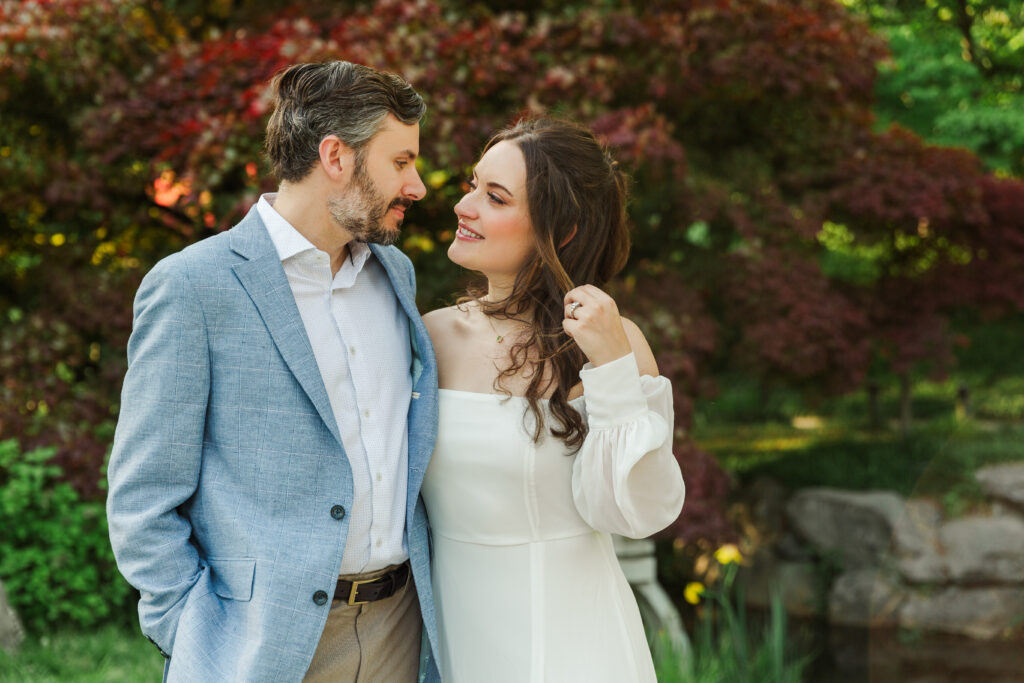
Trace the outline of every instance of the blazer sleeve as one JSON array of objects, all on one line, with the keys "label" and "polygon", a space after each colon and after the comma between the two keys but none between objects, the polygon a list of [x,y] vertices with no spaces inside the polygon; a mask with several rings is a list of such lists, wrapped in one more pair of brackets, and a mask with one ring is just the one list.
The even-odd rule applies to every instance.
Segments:
[{"label": "blazer sleeve", "polygon": [[190,543],[192,525],[176,509],[197,490],[210,382],[207,330],[198,298],[187,276],[186,264],[176,255],[162,261],[144,278],[135,300],[133,328],[128,345],[128,368],[123,385],[120,412],[108,469],[107,510],[111,543],[119,568],[129,583],[140,591],[139,613],[141,630],[168,657],[173,650],[174,638],[186,596],[202,575],[197,549]]},{"label": "blazer sleeve", "polygon": [[680,469],[672,451],[673,412],[671,386],[667,377],[640,376],[634,355],[630,354],[594,369],[588,362],[580,374],[584,389],[584,400],[589,432],[573,464],[572,486],[575,505],[585,521],[595,529],[634,538],[644,538],[668,526],[679,516],[684,501],[685,487]]}]

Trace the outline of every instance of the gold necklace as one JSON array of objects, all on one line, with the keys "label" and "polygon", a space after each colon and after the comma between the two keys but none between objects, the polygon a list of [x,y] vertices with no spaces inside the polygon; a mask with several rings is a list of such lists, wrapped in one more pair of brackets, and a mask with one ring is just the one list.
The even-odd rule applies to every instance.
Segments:
[{"label": "gold necklace", "polygon": [[498,334],[490,315],[484,314],[487,321],[495,335],[498,344],[504,343],[503,342],[505,335]]}]

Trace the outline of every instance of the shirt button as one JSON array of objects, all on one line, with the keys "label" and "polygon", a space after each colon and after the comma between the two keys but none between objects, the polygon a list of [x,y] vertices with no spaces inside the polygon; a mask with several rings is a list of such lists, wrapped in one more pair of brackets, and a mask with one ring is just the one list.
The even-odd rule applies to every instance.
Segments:
[{"label": "shirt button", "polygon": [[363,416],[366,418],[369,418],[370,416],[370,411],[369,409],[365,409],[363,412]]},{"label": "shirt button", "polygon": [[376,542],[376,547],[380,548],[382,545],[382,539],[378,539]]},{"label": "shirt button", "polygon": [[328,594],[323,590],[319,590],[314,593],[312,598],[314,603],[319,606],[323,606],[327,602],[328,598]]},{"label": "shirt button", "polygon": [[379,482],[383,481],[382,480],[382,473],[378,472],[376,475],[376,480]]},{"label": "shirt button", "polygon": [[350,354],[354,356],[356,353],[356,347],[354,346],[349,346]]},{"label": "shirt button", "polygon": [[345,516],[346,512],[343,506],[339,505],[336,505],[331,508],[330,513],[333,519],[337,520],[341,520]]}]

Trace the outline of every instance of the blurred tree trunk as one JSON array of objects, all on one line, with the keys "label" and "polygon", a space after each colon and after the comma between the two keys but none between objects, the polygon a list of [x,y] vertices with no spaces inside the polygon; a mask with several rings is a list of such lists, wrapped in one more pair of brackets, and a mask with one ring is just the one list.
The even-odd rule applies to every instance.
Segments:
[{"label": "blurred tree trunk", "polygon": [[909,371],[906,371],[899,374],[900,386],[900,435],[906,437],[909,433],[912,420],[911,383]]},{"label": "blurred tree trunk", "polygon": [[880,387],[877,381],[871,379],[867,384],[869,423],[870,429],[876,431],[880,430],[882,425],[879,407],[879,397]]}]

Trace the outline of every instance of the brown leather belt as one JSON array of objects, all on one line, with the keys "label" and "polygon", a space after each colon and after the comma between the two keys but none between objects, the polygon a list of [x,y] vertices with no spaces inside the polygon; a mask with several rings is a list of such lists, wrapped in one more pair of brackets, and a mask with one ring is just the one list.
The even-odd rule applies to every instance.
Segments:
[{"label": "brown leather belt", "polygon": [[407,561],[394,569],[378,577],[372,579],[351,581],[338,579],[333,601],[345,601],[350,605],[357,605],[375,601],[390,597],[403,587],[409,579],[410,569],[409,562]]}]

